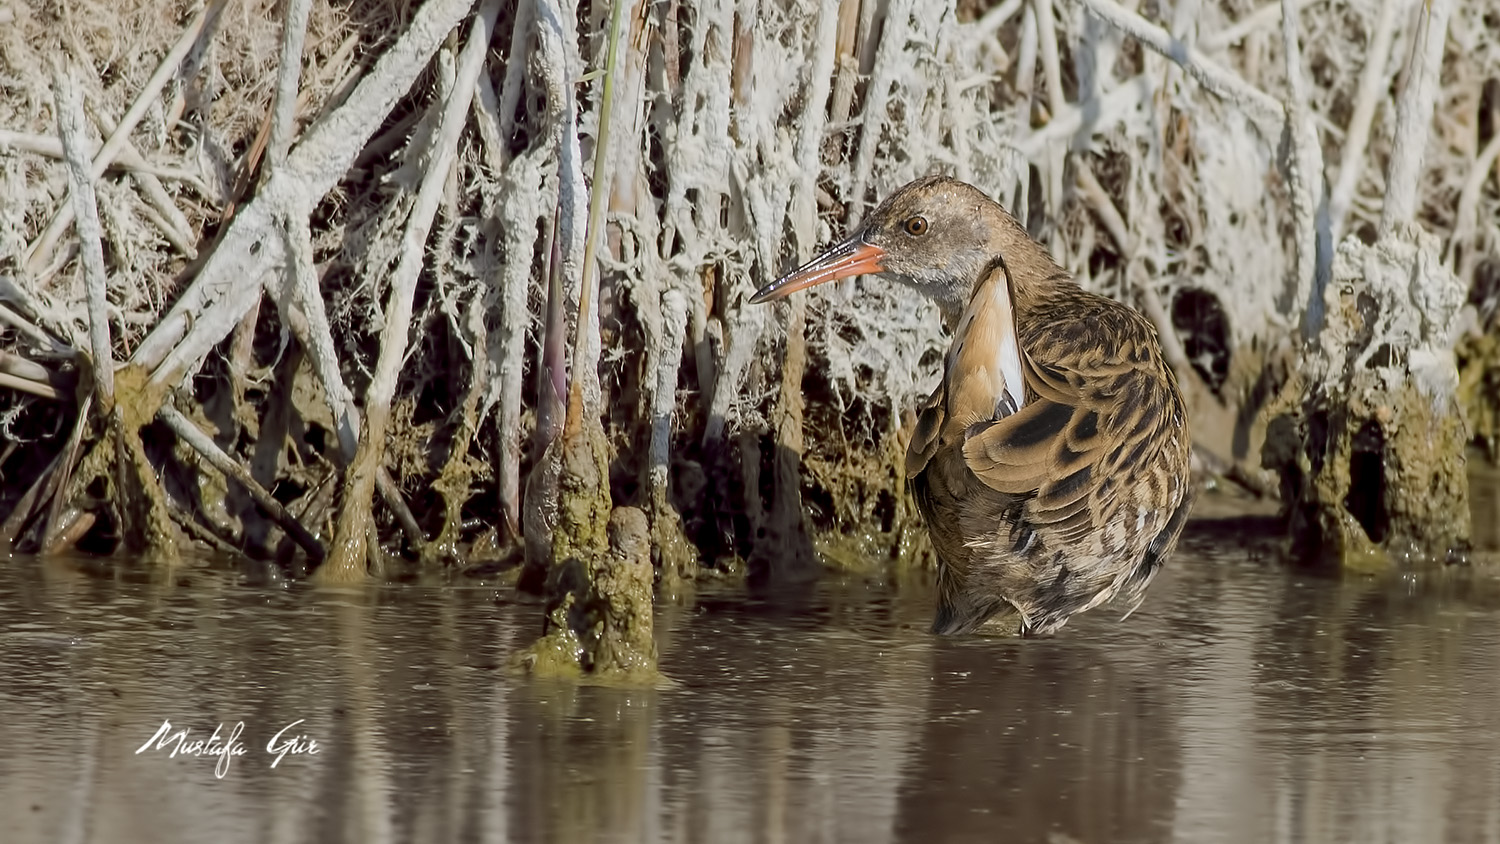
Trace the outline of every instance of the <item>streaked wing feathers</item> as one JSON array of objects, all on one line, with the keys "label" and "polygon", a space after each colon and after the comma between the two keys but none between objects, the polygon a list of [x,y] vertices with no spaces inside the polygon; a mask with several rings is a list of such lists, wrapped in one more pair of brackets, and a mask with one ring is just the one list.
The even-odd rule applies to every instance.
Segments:
[{"label": "streaked wing feathers", "polygon": [[924,470],[937,451],[944,420],[945,379],[931,395],[926,399],[918,410],[917,421],[912,439],[908,446],[905,462],[905,474],[907,478],[914,478]]},{"label": "streaked wing feathers", "polygon": [[1026,376],[1033,398],[1021,411],[986,428],[963,443],[965,464],[984,485],[1003,493],[1033,497],[1027,508],[1027,520],[1038,526],[1047,525],[1067,536],[1102,527],[1120,504],[1113,480],[1123,466],[1139,460],[1158,438],[1164,422],[1159,409],[1169,405],[1161,372],[1150,325],[1131,312],[1115,325],[1111,342],[1083,344],[1048,342],[1050,338],[1065,339],[1068,326],[1053,326],[1053,331],[1035,337],[1029,348]]}]

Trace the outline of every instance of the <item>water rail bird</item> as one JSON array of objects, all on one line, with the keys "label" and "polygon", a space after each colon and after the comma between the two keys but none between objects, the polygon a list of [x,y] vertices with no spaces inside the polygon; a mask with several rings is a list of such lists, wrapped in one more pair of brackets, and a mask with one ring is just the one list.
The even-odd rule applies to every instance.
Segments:
[{"label": "water rail bird", "polygon": [[952,336],[942,381],[920,408],[904,469],[937,552],[940,596],[932,631],[941,634],[969,633],[993,618],[1019,613],[1022,635],[1052,634],[1076,614],[1118,597],[1128,617],[1179,538],[1191,505],[1189,432],[1182,397],[1151,323],[1131,307],[1084,290],[1010,214],[974,186],[947,177],[929,176],[902,187],[874,209],[853,233],[804,265],[757,291],[751,303],[771,301],[822,282],[871,273],[909,285],[935,301]]}]

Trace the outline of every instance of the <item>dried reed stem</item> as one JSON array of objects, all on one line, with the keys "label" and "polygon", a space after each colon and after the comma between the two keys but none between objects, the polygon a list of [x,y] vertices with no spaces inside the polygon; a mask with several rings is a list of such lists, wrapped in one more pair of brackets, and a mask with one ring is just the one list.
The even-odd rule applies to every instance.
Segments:
[{"label": "dried reed stem", "polygon": [[512,163],[509,148],[509,134],[514,131],[515,113],[524,76],[533,11],[531,0],[518,0],[501,98],[497,96],[488,74],[481,74],[478,80],[478,96],[474,98],[475,119],[482,144],[483,161],[500,182],[498,217],[501,222],[503,259],[496,273],[491,301],[498,303],[500,318],[497,342],[491,346],[489,366],[495,374],[498,410],[496,475],[500,516],[500,542],[510,542],[520,535],[520,479],[522,387],[526,336],[532,322],[527,296],[531,280],[530,262],[519,257],[532,255],[536,247],[538,222],[547,203],[537,153],[525,153]]},{"label": "dried reed stem", "polygon": [[[160,180],[186,182],[201,194],[207,195],[208,191],[197,174],[180,169],[159,166],[146,160],[132,147],[127,145],[121,149],[119,156],[109,164],[107,170],[117,170],[122,172],[150,174]],[[61,160],[64,156],[63,148],[59,138],[0,129],[0,148],[35,154]]]},{"label": "dried reed stem", "polygon": [[[875,60],[876,70],[866,89],[862,126],[857,151],[853,162],[854,174],[853,186],[847,200],[851,220],[862,217],[867,205],[867,193],[875,154],[884,129],[891,89],[896,80],[901,63],[895,58],[905,50],[907,33],[914,0],[890,0]],[[824,41],[816,42],[817,49],[822,50]]]},{"label": "dried reed stem", "polygon": [[[139,93],[113,133],[94,157],[88,172],[90,181],[100,178],[129,140],[129,136],[139,122],[144,117],[160,91],[177,71],[178,66],[194,45],[207,24],[219,15],[228,0],[212,0],[198,12]],[[50,260],[52,253],[66,228],[72,223],[76,210],[71,205],[58,208],[48,226],[27,250],[24,265],[28,275],[37,275]]]},{"label": "dried reed stem", "polygon": [[[527,298],[532,278],[529,257],[537,246],[537,199],[545,199],[538,162],[534,156],[523,156],[510,166],[503,177],[504,183],[516,187],[501,200],[500,216],[505,224],[503,236],[506,256],[512,256],[500,268],[496,282],[500,315],[498,349],[498,425],[499,453],[496,469],[501,513],[508,539],[518,536],[520,528],[520,461],[523,441],[521,419],[526,340],[533,319]],[[538,420],[544,401],[561,398],[551,392],[551,381],[541,378],[548,391],[537,393]]]},{"label": "dried reed stem", "polygon": [[[1282,0],[1272,0],[1224,29],[1203,35],[1198,41],[1199,47],[1207,53],[1217,53],[1237,44],[1248,36],[1277,23],[1280,19],[1283,8]],[[1321,0],[1303,0],[1297,4],[1299,10],[1313,5]]]},{"label": "dried reed stem", "polygon": [[487,72],[481,74],[476,81],[476,95],[472,100],[472,105],[475,111],[475,122],[482,144],[481,150],[485,164],[497,177],[504,172],[509,159],[508,145],[501,137],[499,130],[500,120],[499,103],[492,83]]},{"label": "dried reed stem", "polygon": [[797,236],[798,263],[810,259],[816,246],[816,181],[820,170],[819,155],[828,113],[827,109],[837,48],[837,27],[840,15],[839,0],[823,0],[811,46],[812,53],[806,81],[807,93],[794,153],[800,177],[795,184],[791,207],[791,221]]},{"label": "dried reed stem", "polygon": [[[1457,206],[1456,220],[1453,232],[1449,240],[1445,261],[1451,266],[1458,247],[1469,239],[1477,225],[1477,208],[1484,183],[1500,155],[1500,132],[1496,133],[1475,158],[1473,165],[1463,184]],[[1470,273],[1464,272],[1460,277],[1468,277]]]},{"label": "dried reed stem", "polygon": [[[313,261],[314,255],[310,229],[306,218],[287,219],[282,220],[281,229],[286,239],[286,248],[289,259],[287,271],[292,290],[280,299],[280,307],[287,312],[294,301],[300,308],[306,327],[305,334],[299,333],[297,338],[312,360],[313,368],[324,388],[324,397],[333,416],[341,452],[346,463],[353,459],[358,443],[359,418],[352,394],[342,378],[338,357]],[[297,331],[296,321],[288,318],[288,323]]]},{"label": "dried reed stem", "polygon": [[1145,46],[1178,64],[1207,89],[1241,109],[1252,119],[1266,128],[1280,127],[1284,118],[1281,104],[1272,97],[1245,81],[1232,71],[1211,60],[1201,50],[1190,47],[1164,30],[1111,0],[1081,0],[1084,6],[1103,19],[1138,40]]},{"label": "dried reed stem", "polygon": [[32,322],[4,305],[0,303],[0,322],[9,325],[21,334],[28,338],[38,346],[59,357],[71,357],[75,351],[71,346],[41,329]]},{"label": "dried reed stem", "polygon": [[[807,360],[806,298],[794,296],[788,303],[787,340],[779,376],[778,393],[771,420],[776,436],[772,507],[769,544],[777,547],[769,555],[758,545],[756,557],[766,560],[772,577],[779,580],[803,579],[816,569],[814,559],[797,551],[798,546],[789,540],[803,533],[805,510],[802,504],[800,461],[805,448],[803,422],[805,401],[802,385]],[[806,82],[807,92],[795,154],[802,174],[794,185],[790,219],[797,236],[798,263],[811,257],[815,248],[817,158],[823,134],[837,44],[838,0],[822,0],[811,49],[812,55]],[[880,121],[866,123],[866,133],[880,134]],[[863,194],[855,193],[852,207],[861,207]]]},{"label": "dried reed stem", "polygon": [[[190,260],[197,257],[194,232],[192,226],[155,174],[143,168],[126,167],[127,171],[147,204],[148,217],[173,247]],[[97,108],[90,108],[86,102],[86,109],[101,133],[107,136],[116,132],[116,124]],[[128,142],[122,148],[120,158],[127,162],[144,162],[143,156]],[[160,216],[149,216],[153,208]]]},{"label": "dried reed stem", "polygon": [[106,410],[114,401],[113,371],[114,365],[111,347],[101,229],[93,186],[94,175],[90,172],[83,127],[84,117],[81,92],[59,61],[53,65],[53,88],[59,131],[64,149],[73,215],[77,219],[81,261],[86,287],[92,371],[95,391]]},{"label": "dried reed stem", "polygon": [[658,345],[658,365],[652,397],[648,459],[648,481],[653,509],[659,512],[668,506],[670,439],[673,413],[676,406],[677,378],[685,337],[687,317],[687,304],[681,292],[670,288],[662,294],[661,305],[663,326]]},{"label": "dried reed stem", "polygon": [[1029,119],[1030,111],[1030,100],[1034,90],[1036,65],[1038,46],[1038,25],[1035,4],[1026,2],[1022,14],[1020,41],[1016,63],[1016,75],[1013,83],[1015,90],[1027,107],[1025,114]]},{"label": "dried reed stem", "polygon": [[285,0],[283,11],[283,29],[277,73],[275,100],[271,117],[269,148],[269,162],[273,168],[282,165],[291,146],[298,100],[298,84],[308,16],[312,4],[310,0]]},{"label": "dried reed stem", "polygon": [[[1068,106],[1063,95],[1058,55],[1056,30],[1053,12],[1052,0],[1031,0],[1031,7],[1035,10],[1037,38],[1044,78],[1047,88],[1047,107],[1044,112],[1049,116]],[[1045,150],[1040,168],[1045,180],[1045,191],[1052,207],[1061,207],[1064,200],[1063,188],[1067,147],[1056,146]]]},{"label": "dried reed stem", "polygon": [[[597,313],[591,313],[591,300],[596,298],[599,283],[597,253],[611,194],[613,156],[614,88],[618,74],[619,45],[624,35],[623,20],[639,0],[617,0],[612,3],[606,62],[598,111],[598,128],[593,159],[592,180],[584,245],[579,313],[579,337],[585,334],[583,326],[586,318],[592,323],[597,323]],[[576,357],[584,352],[581,343],[575,354],[573,387],[570,391],[570,421],[573,415],[572,396],[580,393],[589,379],[588,372],[596,373],[593,381],[597,390],[597,350],[590,361]],[[587,410],[597,412],[600,408],[597,402]]]},{"label": "dried reed stem", "polygon": [[502,0],[484,0],[470,25],[468,38],[460,54],[453,93],[441,107],[436,134],[431,143],[431,156],[403,232],[398,263],[391,275],[391,288],[378,358],[365,401],[365,428],[356,455],[348,471],[335,536],[334,551],[321,575],[328,579],[362,578],[365,555],[379,552],[368,545],[371,500],[378,468],[383,461],[387,423],[401,365],[406,355],[416,284],[426,256],[425,245],[456,153],[456,149]]},{"label": "dried reed stem", "polygon": [[1118,123],[1127,114],[1143,103],[1150,102],[1156,88],[1150,74],[1143,73],[1119,83],[1111,90],[1087,106],[1067,104],[1054,114],[1046,125],[1025,135],[1016,145],[1023,157],[1034,160],[1056,145],[1072,140],[1079,133],[1091,134]]},{"label": "dried reed stem", "polygon": [[989,37],[995,33],[1009,21],[1016,13],[1021,11],[1023,4],[1026,0],[1006,0],[986,11],[975,25],[976,34],[985,37]]},{"label": "dried reed stem", "polygon": [[381,121],[426,65],[441,40],[471,7],[473,0],[433,0],[418,8],[409,27],[360,80],[343,104],[306,129],[283,168],[273,172],[254,200],[239,210],[193,282],[132,355],[132,360],[152,370],[152,382],[174,383],[201,362],[215,344],[227,336],[254,303],[258,290],[244,279],[258,280],[284,260],[284,237],[277,232],[277,219],[309,216],[318,201],[338,182]]},{"label": "dried reed stem", "polygon": [[1408,66],[1406,85],[1399,96],[1396,128],[1386,184],[1386,191],[1378,232],[1382,238],[1415,219],[1418,205],[1418,183],[1428,141],[1432,134],[1431,117],[1437,93],[1442,55],[1446,40],[1448,19],[1452,8],[1452,0],[1427,0]]},{"label": "dried reed stem", "polygon": [[1295,238],[1296,300],[1305,309],[1302,324],[1304,340],[1313,337],[1321,326],[1323,313],[1322,294],[1332,259],[1331,241],[1327,236],[1326,200],[1321,149],[1308,102],[1308,92],[1303,72],[1299,36],[1299,18],[1296,0],[1283,0],[1282,26],[1283,50],[1288,89],[1284,107],[1290,148],[1286,165]]},{"label": "dried reed stem", "polygon": [[1366,158],[1366,152],[1376,108],[1387,98],[1387,66],[1394,36],[1397,13],[1405,0],[1381,0],[1378,21],[1366,54],[1357,89],[1354,109],[1346,129],[1338,175],[1329,203],[1330,226],[1335,242],[1341,239],[1346,217],[1350,208]]},{"label": "dried reed stem", "polygon": [[568,387],[566,380],[567,276],[577,271],[582,251],[582,175],[575,120],[576,107],[570,18],[555,0],[537,0],[537,67],[546,98],[546,144],[555,152],[557,165],[557,195],[544,245],[547,262],[547,289],[540,364],[536,371],[537,383],[536,426],[532,434],[536,460],[525,482],[524,506],[521,516],[526,562],[518,584],[529,591],[540,591],[553,558],[555,529],[557,525],[561,460],[560,436],[565,422]]},{"label": "dried reed stem", "polygon": [[58,401],[64,398],[64,394],[48,383],[0,371],[0,387],[8,388],[51,400]]},{"label": "dried reed stem", "polygon": [[[603,80],[597,105],[597,134],[594,148],[592,189],[589,199],[583,251],[575,337],[566,417],[560,442],[562,471],[559,477],[558,528],[552,536],[553,566],[574,558],[581,560],[591,573],[603,560],[607,549],[606,525],[613,505],[609,487],[609,448],[602,425],[603,400],[598,370],[601,351],[599,315],[599,282],[597,253],[611,192],[612,170],[612,130],[615,106],[614,88],[619,74],[619,46],[625,35],[624,22],[634,8],[636,0],[619,0],[612,4]],[[571,115],[564,119],[564,133],[559,151],[560,167],[570,167],[569,159],[579,153]],[[570,213],[566,207],[561,212],[565,221]]]},{"label": "dried reed stem", "polygon": [[510,42],[505,64],[505,74],[501,89],[497,111],[499,118],[502,164],[508,159],[508,147],[516,127],[516,115],[529,58],[530,38],[536,23],[536,0],[517,0]]},{"label": "dried reed stem", "polygon": [[1047,86],[1049,113],[1056,114],[1067,104],[1062,87],[1062,81],[1057,42],[1057,37],[1052,0],[1032,0],[1032,5],[1036,12],[1037,33],[1044,80]]},{"label": "dried reed stem", "polygon": [[48,480],[34,506],[49,505],[46,519],[41,528],[41,546],[44,548],[52,544],[52,539],[58,527],[61,514],[68,497],[72,474],[79,458],[83,435],[89,424],[90,413],[96,400],[96,391],[85,394],[79,405],[77,414],[74,418],[67,443],[47,475]]}]

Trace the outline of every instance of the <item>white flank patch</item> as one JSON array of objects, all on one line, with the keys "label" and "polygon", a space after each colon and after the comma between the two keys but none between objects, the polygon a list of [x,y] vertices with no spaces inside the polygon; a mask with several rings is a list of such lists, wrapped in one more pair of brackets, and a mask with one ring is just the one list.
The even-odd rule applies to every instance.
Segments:
[{"label": "white flank patch", "polygon": [[1003,377],[1004,391],[1009,393],[1016,411],[1024,405],[1025,395],[1019,344],[1016,329],[1012,303],[1009,294],[1008,284],[1003,283],[1003,272],[1000,278],[988,285],[988,302],[991,313],[995,316],[995,330],[999,335],[996,356],[996,365]]},{"label": "white flank patch", "polygon": [[1014,311],[1004,270],[996,269],[983,281],[966,308],[953,341],[950,363],[949,416],[965,427],[1010,415],[1024,406],[1025,396],[1020,346],[1015,326]]}]

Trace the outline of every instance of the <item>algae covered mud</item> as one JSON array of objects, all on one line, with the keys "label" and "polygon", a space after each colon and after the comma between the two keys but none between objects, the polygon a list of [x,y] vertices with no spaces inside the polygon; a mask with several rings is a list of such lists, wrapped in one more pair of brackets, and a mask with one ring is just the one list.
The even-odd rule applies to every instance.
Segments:
[{"label": "algae covered mud", "polygon": [[[7,844],[57,842],[530,842],[993,841],[1098,844],[1141,842],[1436,842],[1496,844],[1500,838],[1500,584],[1491,568],[1457,567],[1421,576],[1331,579],[1274,564],[1264,519],[1192,522],[1178,554],[1127,625],[1104,613],[1084,614],[1053,639],[930,636],[931,584],[846,575],[794,590],[751,591],[722,585],[656,607],[660,665],[670,683],[658,688],[625,688],[518,677],[506,665],[535,636],[537,608],[473,579],[333,587],[265,582],[223,560],[187,559],[171,569],[71,557],[13,559],[0,573],[0,800]],[[166,721],[187,740],[153,739]],[[231,756],[212,754],[215,729]]]}]

